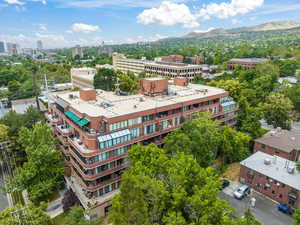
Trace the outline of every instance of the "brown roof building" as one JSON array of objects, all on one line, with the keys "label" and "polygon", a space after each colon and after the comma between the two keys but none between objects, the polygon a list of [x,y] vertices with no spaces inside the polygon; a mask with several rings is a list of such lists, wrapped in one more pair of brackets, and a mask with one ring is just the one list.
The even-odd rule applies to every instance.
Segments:
[{"label": "brown roof building", "polygon": [[271,131],[266,134],[262,137],[255,140],[254,148],[254,152],[260,151],[266,153],[270,155],[274,155],[282,157],[288,159],[292,161],[299,161],[300,143],[300,135],[286,130],[277,129],[272,131]]}]

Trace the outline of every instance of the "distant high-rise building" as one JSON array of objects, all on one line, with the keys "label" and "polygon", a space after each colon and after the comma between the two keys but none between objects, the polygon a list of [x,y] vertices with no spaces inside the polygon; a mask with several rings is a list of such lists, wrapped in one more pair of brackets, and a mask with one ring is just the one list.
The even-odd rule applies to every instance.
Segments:
[{"label": "distant high-rise building", "polygon": [[43,48],[43,44],[41,40],[38,40],[37,43],[37,48],[38,50],[42,50]]},{"label": "distant high-rise building", "polygon": [[20,46],[14,43],[11,43],[7,42],[6,45],[7,53],[11,55],[17,55],[18,53],[19,47]]},{"label": "distant high-rise building", "polygon": [[0,53],[4,53],[5,51],[5,46],[3,41],[0,41]]},{"label": "distant high-rise building", "polygon": [[73,58],[78,55],[79,57],[83,57],[83,49],[78,45],[77,45],[73,48],[72,49],[72,56]]},{"label": "distant high-rise building", "polygon": [[99,48],[98,50],[98,54],[109,54],[107,55],[112,56],[113,52],[113,48],[110,46],[105,45],[105,44],[103,41],[102,44]]}]

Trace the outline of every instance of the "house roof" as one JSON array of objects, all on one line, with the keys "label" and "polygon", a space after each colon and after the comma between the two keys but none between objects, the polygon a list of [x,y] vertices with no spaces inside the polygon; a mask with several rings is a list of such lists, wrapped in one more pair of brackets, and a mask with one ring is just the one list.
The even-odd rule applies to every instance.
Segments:
[{"label": "house roof", "polygon": [[[295,189],[300,190],[300,173],[295,167],[295,162],[290,161],[286,159],[276,156],[271,156],[268,154],[258,151],[246,159],[241,162],[240,164],[252,170],[269,177],[270,178],[275,181],[277,181],[284,184],[289,186]],[[294,168],[292,173],[288,172],[289,168]],[[265,160],[266,160],[270,163],[265,164]]]},{"label": "house roof", "polygon": [[256,139],[256,142],[275,148],[288,153],[292,152],[294,150],[299,150],[300,152],[300,135],[286,130],[280,130],[276,129],[278,130],[273,130],[264,135],[263,137]]}]

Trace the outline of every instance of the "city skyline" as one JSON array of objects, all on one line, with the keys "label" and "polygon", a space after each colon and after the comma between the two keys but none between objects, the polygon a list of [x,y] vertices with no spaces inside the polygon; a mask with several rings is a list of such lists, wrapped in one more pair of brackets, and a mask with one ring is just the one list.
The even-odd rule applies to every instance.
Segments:
[{"label": "city skyline", "polygon": [[235,0],[215,0],[211,1],[185,0],[153,1],[145,0],[136,2],[131,0],[106,1],[102,0],[0,0],[0,7],[1,19],[0,24],[0,40],[17,43],[24,47],[35,47],[38,40],[42,40],[45,48],[52,48],[71,47],[77,45],[85,46],[100,45],[103,41],[107,44],[129,43],[149,41],[153,41],[167,37],[181,36],[193,31],[205,31],[214,28],[229,28],[256,25],[266,22],[284,20],[300,21],[300,15],[296,14],[300,7],[300,3],[296,0],[290,0],[284,3],[279,3],[272,0],[249,0],[245,1]]}]

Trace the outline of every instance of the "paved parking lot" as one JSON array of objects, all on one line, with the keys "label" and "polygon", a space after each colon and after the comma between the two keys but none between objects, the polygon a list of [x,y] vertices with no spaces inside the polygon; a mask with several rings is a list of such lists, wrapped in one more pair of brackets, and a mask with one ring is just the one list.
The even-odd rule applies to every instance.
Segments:
[{"label": "paved parking lot", "polygon": [[[265,225],[292,225],[293,221],[292,217],[281,212],[276,209],[278,204],[260,194],[253,191],[251,196],[256,198],[256,204],[255,208],[250,207],[252,213],[259,221]],[[237,187],[242,186],[236,182],[231,182],[231,185],[223,190],[219,195],[220,198],[225,200],[235,208],[237,209],[235,216],[243,216],[245,211],[248,209],[249,205],[249,197],[247,197],[242,200],[238,200],[233,197],[233,192]]]}]

